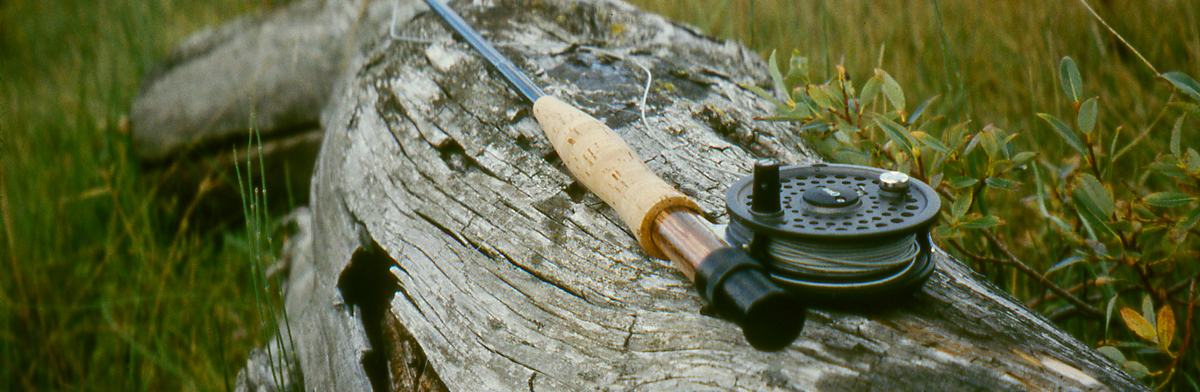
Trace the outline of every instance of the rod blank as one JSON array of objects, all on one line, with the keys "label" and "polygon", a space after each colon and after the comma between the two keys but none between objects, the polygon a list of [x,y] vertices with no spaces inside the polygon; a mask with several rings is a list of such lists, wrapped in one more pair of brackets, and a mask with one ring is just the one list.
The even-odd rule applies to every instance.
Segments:
[{"label": "rod blank", "polygon": [[482,54],[489,63],[493,65],[520,94],[531,103],[546,95],[542,89],[532,82],[525,73],[520,70],[510,61],[489,44],[455,12],[440,0],[424,0],[428,5],[438,14],[475,49]]}]

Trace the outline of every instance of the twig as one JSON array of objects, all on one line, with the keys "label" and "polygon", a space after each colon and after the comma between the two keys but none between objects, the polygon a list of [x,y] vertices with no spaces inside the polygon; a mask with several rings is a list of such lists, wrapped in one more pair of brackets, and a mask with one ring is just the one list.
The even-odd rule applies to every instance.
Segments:
[{"label": "twig", "polygon": [[1176,285],[1167,289],[1167,294],[1170,295],[1174,294],[1194,284],[1196,280],[1200,280],[1200,272],[1197,272],[1190,277],[1181,281]]},{"label": "twig", "polygon": [[1194,328],[1192,326],[1193,312],[1196,306],[1196,298],[1195,287],[1196,279],[1192,278],[1189,287],[1189,298],[1187,308],[1187,314],[1184,325],[1186,326],[1184,338],[1180,347],[1179,351],[1172,362],[1168,367],[1168,369],[1174,369],[1179,363],[1189,347],[1190,342]]},{"label": "twig", "polygon": [[[1032,300],[1026,303],[1026,306],[1030,308],[1035,308],[1039,307],[1045,303],[1059,297],[1053,293],[1045,293],[1039,297]],[[1092,283],[1092,281],[1086,281],[1086,282],[1078,284],[1066,290],[1068,292],[1073,294],[1081,290],[1084,286]]]},{"label": "twig", "polygon": [[1103,312],[1081,300],[1072,294],[1057,285],[1024,263],[1014,254],[989,230],[982,230],[982,232],[992,245],[1001,251],[1007,260],[1004,264],[1011,265],[1027,275],[1035,278],[1045,287],[1078,308],[1086,315],[1095,318],[1099,318],[1104,316]]}]

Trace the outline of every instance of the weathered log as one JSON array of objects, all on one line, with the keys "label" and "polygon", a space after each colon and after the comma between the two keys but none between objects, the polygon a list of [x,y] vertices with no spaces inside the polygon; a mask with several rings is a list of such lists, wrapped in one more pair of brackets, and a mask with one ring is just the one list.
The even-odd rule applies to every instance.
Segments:
[{"label": "weathered log", "polygon": [[[685,277],[668,262],[648,257],[612,210],[572,179],[531,117],[528,106],[435,16],[416,1],[399,3],[397,39],[381,30],[347,57],[353,72],[338,86],[320,121],[326,133],[313,181],[310,243],[312,253],[294,258],[285,304],[307,390],[433,389],[464,390],[1038,390],[1146,390],[1118,367],[942,252],[935,253],[937,272],[913,299],[897,307],[866,313],[811,309],[803,335],[787,349],[772,353],[752,349],[734,324],[701,314],[701,303]],[[788,163],[812,162],[791,126],[754,120],[769,110],[740,84],[766,85],[765,65],[757,55],[734,43],[716,41],[616,1],[500,0],[455,6],[465,18],[551,93],[592,113],[622,135],[655,172],[699,202],[710,219],[725,221],[722,196],[726,186],[747,172],[753,157],[772,157]]]},{"label": "weathered log", "polygon": [[[519,98],[432,14],[418,13],[403,23],[402,34],[429,42],[382,39],[367,49],[367,61],[332,104],[323,122],[327,133],[314,184],[316,295],[305,311],[326,324],[302,337],[301,363],[310,386],[346,385],[326,364],[359,365],[364,347],[327,337],[354,335],[347,330],[363,319],[368,346],[380,342],[369,322],[399,325],[412,334],[439,379],[451,390],[567,390],[571,389],[652,390],[736,389],[753,390],[1134,390],[1143,388],[1092,350],[939,251],[937,273],[913,300],[897,308],[866,315],[813,309],[802,337],[783,353],[763,353],[748,347],[733,324],[700,314],[700,304],[688,282],[666,262],[648,258],[610,210],[572,180],[559,163]],[[753,120],[767,110],[738,84],[763,83],[765,67],[756,55],[735,44],[717,42],[616,2],[512,1],[460,7],[466,18],[551,92],[594,113],[623,135],[655,171],[699,201],[712,217],[722,219],[721,191],[743,172],[753,156],[771,156],[794,164],[808,161],[791,128]],[[345,299],[364,309],[351,318],[350,308],[329,302],[339,296],[337,278],[358,265],[365,277],[389,267],[399,289],[396,295]],[[645,68],[654,76],[646,105],[640,106]],[[389,303],[382,314],[370,315],[374,300]]]}]

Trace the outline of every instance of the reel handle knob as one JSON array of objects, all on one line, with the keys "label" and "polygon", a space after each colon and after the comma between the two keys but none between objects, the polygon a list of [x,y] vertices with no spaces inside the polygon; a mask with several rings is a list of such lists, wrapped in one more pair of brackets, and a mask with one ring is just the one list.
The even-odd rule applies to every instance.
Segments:
[{"label": "reel handle knob", "polygon": [[773,215],[781,213],[781,208],[780,195],[782,187],[780,182],[779,169],[780,165],[779,162],[773,159],[761,159],[755,162],[753,174],[753,195],[751,208],[754,213],[766,215]]},{"label": "reel handle knob", "polygon": [[746,340],[757,349],[765,351],[777,351],[788,346],[799,336],[804,324],[806,311],[799,299],[792,293],[780,287],[767,277],[762,266],[741,248],[726,247],[715,250],[702,260],[696,271],[695,286],[702,298],[712,305],[720,316],[731,320],[741,326]]}]

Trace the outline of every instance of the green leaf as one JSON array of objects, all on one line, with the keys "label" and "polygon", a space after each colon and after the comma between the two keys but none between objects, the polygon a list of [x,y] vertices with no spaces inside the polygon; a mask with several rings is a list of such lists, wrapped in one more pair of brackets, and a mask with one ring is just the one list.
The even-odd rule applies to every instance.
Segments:
[{"label": "green leaf", "polygon": [[791,67],[797,70],[805,76],[806,78],[809,73],[809,63],[807,57],[801,56],[799,50],[794,50],[791,61]]},{"label": "green leaf", "polygon": [[882,86],[883,80],[881,74],[883,71],[877,68],[875,71],[877,73],[865,83],[860,93],[859,99],[863,107],[867,106],[873,101],[880,91]]},{"label": "green leaf", "polygon": [[[1007,134],[1003,139],[1000,144],[1001,148],[1006,151],[1006,156],[1009,155],[1008,151],[1010,150],[1010,146],[1012,141],[1018,136],[1015,132],[1012,134]],[[998,127],[997,130],[1003,132]]]},{"label": "green leaf", "polygon": [[965,158],[969,156],[969,155],[976,147],[979,143],[980,135],[982,132],[976,133],[971,136],[966,145],[963,149],[961,156]]},{"label": "green leaf", "polygon": [[945,172],[938,172],[931,176],[928,185],[936,190],[944,177]]},{"label": "green leaf", "polygon": [[1055,272],[1059,270],[1083,261],[1087,261],[1087,257],[1077,254],[1073,254],[1068,257],[1057,263],[1053,266],[1044,272],[1043,276],[1048,276]]},{"label": "green leaf", "polygon": [[1179,178],[1183,178],[1187,177],[1187,172],[1181,168],[1180,168],[1178,163],[1182,160],[1175,156],[1159,155],[1154,162],[1149,165],[1151,170],[1155,171],[1168,176]]},{"label": "green leaf", "polygon": [[[1111,252],[1107,243],[1096,240],[1086,240],[1086,245],[1097,255],[1109,257],[1120,254],[1121,249],[1115,249]],[[1111,229],[1106,227],[1110,232],[1105,234],[1110,236],[1107,238],[1111,238]],[[1114,244],[1119,246],[1119,242]]]},{"label": "green leaf", "polygon": [[765,99],[769,101],[776,106],[777,110],[784,107],[776,98],[772,93],[768,92],[760,87],[755,85],[747,84],[743,84],[742,87],[749,90],[760,97]]},{"label": "green leaf", "polygon": [[854,95],[854,88],[852,82],[849,80],[844,67],[839,65],[837,68],[839,77],[835,80],[837,84],[829,83],[829,91],[831,95],[839,104],[839,106],[843,106],[849,97]]},{"label": "green leaf", "polygon": [[890,74],[883,72],[883,80],[884,78],[882,89],[885,96],[896,109],[903,113],[905,106],[905,100],[903,92],[900,85],[898,83]]},{"label": "green leaf", "polygon": [[1159,346],[1164,351],[1169,351],[1170,344],[1174,338],[1175,330],[1175,318],[1173,312],[1168,304],[1164,304],[1164,306],[1159,310],[1157,320],[1157,331],[1159,339]]},{"label": "green leaf", "polygon": [[[1084,185],[1078,186],[1072,193],[1072,200],[1076,206],[1075,211],[1084,221],[1097,240],[1108,239],[1116,236],[1116,234],[1107,223],[1110,220],[1111,212],[1105,213],[1112,210],[1111,194],[1107,201],[1103,199],[1103,192],[1099,193],[1094,190],[1090,190],[1086,181],[1083,181]],[[1090,174],[1084,174],[1080,177],[1090,177]]]},{"label": "green leaf", "polygon": [[966,193],[959,194],[951,205],[951,215],[957,223],[969,210],[973,196],[972,192],[964,192]]},{"label": "green leaf", "polygon": [[1075,102],[1079,102],[1082,92],[1082,82],[1080,74],[1074,61],[1071,57],[1067,56],[1060,61],[1060,77],[1063,89],[1067,96]]},{"label": "green leaf", "polygon": [[991,177],[984,180],[986,185],[992,188],[1002,189],[1009,190],[1013,190],[1017,189],[1017,183],[1006,179],[1000,178]]},{"label": "green leaf", "polygon": [[867,154],[849,150],[839,150],[830,154],[830,158],[838,162],[855,165],[864,166],[869,165],[870,158]]},{"label": "green leaf", "polygon": [[965,228],[978,229],[993,227],[1004,223],[1003,220],[995,216],[984,216],[962,223],[961,226]]},{"label": "green leaf", "polygon": [[1126,361],[1123,366],[1125,371],[1135,378],[1144,378],[1150,376],[1149,370],[1142,364],[1138,362],[1130,361]]},{"label": "green leaf", "polygon": [[1089,173],[1081,173],[1079,181],[1080,189],[1087,193],[1087,196],[1097,209],[1097,213],[1101,214],[1104,217],[1111,217],[1115,208],[1112,191]]},{"label": "green leaf", "polygon": [[948,183],[952,188],[959,189],[967,187],[972,186],[978,183],[978,180],[976,179],[964,176],[957,176],[950,179]]},{"label": "green leaf", "polygon": [[[1109,146],[1109,159],[1102,160],[1102,163],[1111,168],[1113,164],[1124,152],[1117,152],[1118,143],[1121,133],[1121,127],[1119,127],[1113,132],[1113,136]],[[1140,141],[1136,139],[1130,143],[1125,146],[1130,148],[1137,144]]]},{"label": "green leaf", "polygon": [[907,121],[910,124],[914,123],[918,119],[934,100],[940,97],[936,95],[921,103],[913,112],[909,117]]},{"label": "green leaf", "polygon": [[1185,117],[1186,116],[1180,116],[1175,123],[1172,132],[1170,140],[1170,150],[1173,155],[1177,157],[1181,157],[1181,130]]},{"label": "green leaf", "polygon": [[1105,334],[1107,335],[1108,331],[1108,327],[1110,323],[1112,316],[1112,312],[1116,303],[1116,302],[1120,295],[1115,295],[1109,300],[1106,311],[1105,324]]},{"label": "green leaf", "polygon": [[1027,151],[1019,153],[1012,158],[1013,166],[1019,166],[1024,164],[1031,160],[1037,156],[1037,152],[1031,152]]},{"label": "green leaf", "polygon": [[1142,306],[1142,316],[1152,325],[1156,325],[1156,319],[1153,306],[1153,303],[1150,295],[1146,294],[1147,295],[1143,295]]},{"label": "green leaf", "polygon": [[806,121],[814,118],[814,113],[805,105],[798,105],[789,109],[785,110],[776,110],[780,116],[783,116],[789,118],[793,121]]},{"label": "green leaf", "polygon": [[1049,123],[1054,131],[1067,142],[1068,145],[1084,156],[1088,155],[1087,152],[1087,147],[1074,131],[1066,124],[1054,116],[1046,113],[1037,113],[1038,116]]},{"label": "green leaf", "polygon": [[911,154],[912,148],[912,142],[908,130],[888,118],[881,115],[876,115],[876,120],[892,140],[904,151]]},{"label": "green leaf", "polygon": [[779,69],[775,51],[772,51],[768,61],[768,67],[770,75],[774,84],[773,86],[776,94],[781,95],[790,103],[794,103],[791,98],[788,90]]},{"label": "green leaf", "polygon": [[924,132],[911,132],[912,137],[919,141],[924,145],[944,154],[949,153],[948,148],[938,139]]},{"label": "green leaf", "polygon": [[756,118],[758,120],[772,122],[784,122],[797,121],[799,118],[790,114],[771,116]]},{"label": "green leaf", "polygon": [[1077,124],[1081,132],[1086,135],[1090,135],[1092,132],[1095,126],[1098,113],[1097,104],[1097,98],[1094,97],[1084,102],[1080,107],[1077,117]]},{"label": "green leaf", "polygon": [[984,129],[979,136],[980,143],[984,150],[990,160],[994,158],[999,151],[1000,147],[1000,142],[996,136],[999,131],[999,129],[990,124],[984,127]]},{"label": "green leaf", "polygon": [[1133,211],[1135,216],[1143,220],[1154,220],[1158,218],[1157,214],[1149,209],[1139,205],[1134,205]]},{"label": "green leaf", "polygon": [[949,238],[957,236],[956,231],[949,226],[944,225],[940,225],[933,228],[932,235],[938,238]]},{"label": "green leaf", "polygon": [[799,50],[794,50],[789,61],[789,69],[784,78],[784,83],[791,88],[798,86],[807,82],[808,78],[808,61],[806,57],[801,56]]},{"label": "green leaf", "polygon": [[853,145],[853,141],[850,135],[850,133],[843,129],[839,128],[838,130],[833,133],[834,138],[843,144],[848,145]]},{"label": "green leaf", "polygon": [[1173,71],[1162,74],[1162,76],[1172,83],[1176,88],[1189,95],[1196,101],[1200,101],[1200,83],[1185,73],[1178,71]]},{"label": "green leaf", "polygon": [[798,87],[793,90],[792,98],[795,103],[797,109],[802,109],[809,117],[817,117],[820,111],[817,105],[808,94],[809,89],[805,87]]},{"label": "green leaf", "polygon": [[820,111],[827,111],[835,109],[834,104],[835,99],[834,98],[827,89],[830,85],[823,85],[821,86],[810,86],[807,92],[812,101],[816,104]]},{"label": "green leaf", "polygon": [[1176,243],[1181,243],[1185,239],[1188,232],[1200,219],[1200,205],[1187,213],[1183,219],[1179,221],[1171,230],[1169,235],[1174,239]]},{"label": "green leaf", "polygon": [[[918,130],[923,130],[934,135],[933,129],[941,129],[942,139],[945,145],[955,150],[960,150],[964,147],[965,141],[969,136],[967,126],[968,122],[959,123],[947,128],[943,125],[945,118],[944,116],[936,116],[929,121],[925,121]],[[964,153],[959,155],[965,156]]]},{"label": "green leaf", "polygon": [[1157,337],[1155,329],[1153,325],[1141,315],[1132,309],[1126,307],[1120,309],[1120,313],[1127,327],[1138,336],[1148,341],[1157,342]]},{"label": "green leaf", "polygon": [[1048,217],[1052,215],[1047,211],[1046,203],[1048,196],[1047,185],[1041,176],[1042,169],[1036,165],[1031,167],[1034,174],[1035,186],[1035,192],[1037,199],[1037,203],[1039,212],[1042,217]]},{"label": "green leaf", "polygon": [[1152,206],[1163,207],[1174,207],[1184,205],[1192,202],[1195,198],[1186,194],[1178,192],[1158,192],[1146,196],[1143,200]]},{"label": "green leaf", "polygon": [[1123,364],[1127,361],[1124,356],[1116,347],[1110,346],[1102,346],[1096,349],[1106,357],[1118,364]]},{"label": "green leaf", "polygon": [[1189,174],[1195,175],[1200,174],[1200,153],[1193,149],[1189,148],[1186,152],[1182,160],[1185,168]]}]

